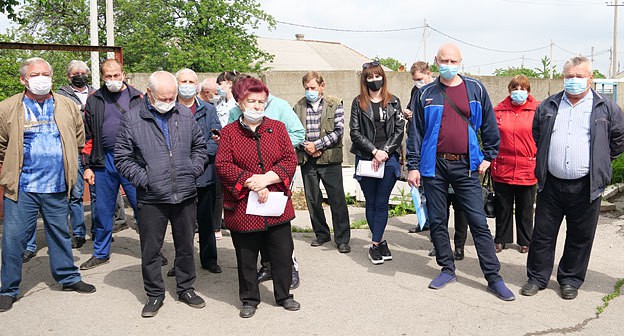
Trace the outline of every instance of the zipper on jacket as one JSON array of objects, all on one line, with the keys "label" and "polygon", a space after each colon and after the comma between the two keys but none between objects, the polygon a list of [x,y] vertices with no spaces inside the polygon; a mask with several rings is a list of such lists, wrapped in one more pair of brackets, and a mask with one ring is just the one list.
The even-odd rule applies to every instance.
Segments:
[{"label": "zipper on jacket", "polygon": [[[260,138],[260,134],[254,133],[253,137],[254,141],[255,139],[257,152],[258,153],[259,165],[263,174],[265,173],[265,166],[263,160],[261,151]],[[269,225],[268,221],[268,217],[264,216],[264,223],[265,229],[267,229]]]},{"label": "zipper on jacket", "polygon": [[176,181],[175,170],[174,166],[173,157],[171,149],[169,151],[170,165],[173,183],[173,194],[174,200],[176,203],[178,202],[177,191]]}]

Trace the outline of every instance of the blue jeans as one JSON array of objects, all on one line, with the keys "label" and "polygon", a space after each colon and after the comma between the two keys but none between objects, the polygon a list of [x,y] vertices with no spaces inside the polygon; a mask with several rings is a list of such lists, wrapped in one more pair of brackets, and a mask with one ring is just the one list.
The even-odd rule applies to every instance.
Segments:
[{"label": "blue jeans", "polygon": [[[388,221],[389,201],[391,192],[399,176],[400,170],[400,166],[397,155],[393,155],[385,162],[384,174],[383,178],[362,177],[356,176],[365,197],[365,211],[368,224],[372,234],[372,242],[379,243],[382,241],[384,232]],[[361,158],[356,158],[356,167],[358,162]]]},{"label": "blue jeans", "polygon": [[137,214],[136,205],[136,189],[130,182],[119,174],[114,164],[114,156],[112,152],[105,152],[105,168],[94,168],[97,199],[95,203],[96,212],[95,215],[95,223],[94,256],[97,258],[109,258],[116,203],[120,185],[122,186],[131,205],[134,211],[135,219]]},{"label": "blue jeans", "polygon": [[0,289],[0,294],[16,297],[19,293],[19,288],[22,278],[22,259],[28,239],[32,236],[36,228],[38,212],[41,212],[44,224],[46,241],[48,246],[50,269],[54,279],[62,285],[70,285],[82,280],[78,270],[74,263],[73,254],[71,246],[71,238],[67,224],[68,200],[64,192],[47,194],[39,193],[31,193],[20,191],[17,202],[5,197],[4,202],[4,210],[5,214],[2,240],[1,267],[0,273],[2,285]]},{"label": "blue jeans", "polygon": [[448,210],[447,201],[447,196],[449,184],[453,186],[457,203],[465,215],[473,238],[481,269],[489,284],[501,279],[499,274],[500,264],[495,254],[493,238],[489,229],[485,215],[479,175],[475,172],[468,174],[468,163],[466,159],[451,161],[441,158],[436,158],[435,177],[422,177],[425,195],[431,239],[436,249],[436,261],[442,268],[442,272],[453,275],[455,274],[455,266],[449,238],[447,214]]}]

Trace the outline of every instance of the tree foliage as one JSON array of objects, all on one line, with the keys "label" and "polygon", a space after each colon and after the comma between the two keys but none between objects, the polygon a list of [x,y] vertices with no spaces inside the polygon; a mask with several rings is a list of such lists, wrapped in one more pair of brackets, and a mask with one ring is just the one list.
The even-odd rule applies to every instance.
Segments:
[{"label": "tree foliage", "polygon": [[594,78],[596,78],[603,79],[607,77],[599,71],[600,70],[594,69],[593,72]]},{"label": "tree foliage", "polygon": [[6,14],[9,19],[15,20],[18,18],[17,17],[15,13],[15,9],[19,3],[19,1],[17,0],[0,0],[0,11],[1,11]]},{"label": "tree foliage", "polygon": [[383,58],[376,57],[374,60],[379,62],[382,65],[393,70],[394,71],[398,71],[400,66],[404,66],[401,62],[391,57]]},{"label": "tree foliage", "polygon": [[512,77],[518,75],[524,75],[530,78],[534,77],[538,77],[538,75],[534,70],[527,68],[509,67],[505,69],[499,68],[498,68],[494,70],[494,75],[497,76],[505,76]]}]

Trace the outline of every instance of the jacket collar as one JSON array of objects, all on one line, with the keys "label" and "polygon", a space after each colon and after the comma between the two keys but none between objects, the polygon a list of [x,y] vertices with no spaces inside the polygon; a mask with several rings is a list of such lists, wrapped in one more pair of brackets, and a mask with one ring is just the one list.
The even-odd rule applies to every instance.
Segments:
[{"label": "jacket collar", "polygon": [[[146,119],[156,120],[153,114],[152,115],[152,110],[153,108],[149,102],[147,95],[143,98],[144,100],[141,110],[140,109],[139,115],[141,118]],[[169,112],[172,116],[179,113],[179,107],[181,106],[177,101],[173,109]],[[157,113],[160,113],[158,112],[154,110],[156,114]]]}]

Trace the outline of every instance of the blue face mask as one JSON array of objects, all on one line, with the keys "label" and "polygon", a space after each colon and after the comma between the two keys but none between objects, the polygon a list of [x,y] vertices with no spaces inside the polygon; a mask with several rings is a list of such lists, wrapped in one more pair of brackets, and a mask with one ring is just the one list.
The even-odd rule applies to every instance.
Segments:
[{"label": "blue face mask", "polygon": [[218,95],[222,97],[226,97],[227,96],[227,92],[222,89],[221,86],[217,86],[217,91]]},{"label": "blue face mask", "polygon": [[458,65],[439,64],[439,72],[442,78],[446,79],[444,80],[449,80],[453,78],[458,73],[459,67]]},{"label": "blue face mask", "polygon": [[513,103],[517,105],[522,105],[527,99],[528,95],[528,91],[524,90],[514,90],[513,92],[512,90],[510,96]]},{"label": "blue face mask", "polygon": [[571,95],[577,95],[583,93],[587,88],[587,79],[589,78],[580,78],[575,77],[571,78],[565,78],[564,81],[564,88],[565,92]]},{"label": "blue face mask", "polygon": [[307,101],[313,103],[319,100],[319,91],[307,90],[306,89],[305,94]]}]

